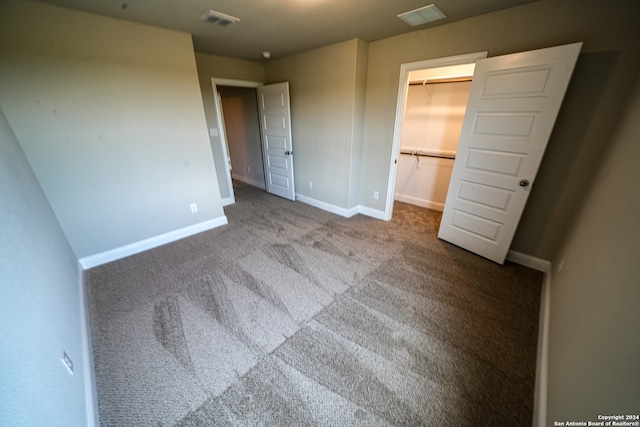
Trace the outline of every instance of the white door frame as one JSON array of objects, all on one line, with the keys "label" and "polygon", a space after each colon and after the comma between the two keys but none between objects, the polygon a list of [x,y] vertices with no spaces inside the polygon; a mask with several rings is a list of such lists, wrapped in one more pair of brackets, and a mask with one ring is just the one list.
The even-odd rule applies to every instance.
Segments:
[{"label": "white door frame", "polygon": [[227,181],[227,186],[229,191],[230,197],[223,200],[223,207],[235,203],[235,198],[232,181],[231,172],[229,167],[230,163],[230,158],[228,150],[228,146],[225,128],[224,126],[222,105],[218,95],[218,86],[226,86],[252,88],[256,88],[262,86],[263,82],[240,80],[220,78],[211,78],[214,99],[216,110],[216,116],[217,126],[222,147],[222,150],[226,167],[225,174]]},{"label": "white door frame", "polygon": [[392,217],[397,170],[397,161],[399,156],[402,131],[402,125],[405,112],[409,83],[409,76],[411,71],[471,63],[487,57],[488,51],[479,52],[433,59],[401,64],[398,91],[398,95],[392,148],[386,201],[383,220],[389,221]]}]

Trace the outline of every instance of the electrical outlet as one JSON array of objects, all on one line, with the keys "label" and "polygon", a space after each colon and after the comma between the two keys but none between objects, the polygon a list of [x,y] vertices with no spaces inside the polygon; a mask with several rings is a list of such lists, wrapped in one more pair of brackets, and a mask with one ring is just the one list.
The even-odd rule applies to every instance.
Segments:
[{"label": "electrical outlet", "polygon": [[313,188],[313,184],[312,181],[308,181],[308,185],[309,189],[312,189]]},{"label": "electrical outlet", "polygon": [[69,373],[73,375],[74,371],[73,370],[73,363],[71,359],[66,352],[66,351],[63,350],[63,355],[61,360],[62,362],[69,372]]},{"label": "electrical outlet", "polygon": [[373,194],[373,198],[376,200],[380,199],[379,198],[379,193],[378,191],[374,191]]},{"label": "electrical outlet", "polygon": [[196,203],[191,203],[190,206],[191,212],[194,213],[198,212],[198,208]]}]

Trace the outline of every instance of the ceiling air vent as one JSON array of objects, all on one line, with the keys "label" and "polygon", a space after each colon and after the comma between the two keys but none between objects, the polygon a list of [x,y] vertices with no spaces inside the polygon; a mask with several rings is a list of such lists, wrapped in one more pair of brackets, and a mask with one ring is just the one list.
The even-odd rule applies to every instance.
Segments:
[{"label": "ceiling air vent", "polygon": [[410,11],[397,15],[401,19],[408,23],[408,24],[412,26],[416,26],[424,24],[438,20],[446,18],[446,16],[438,7],[433,4],[426,6]]},{"label": "ceiling air vent", "polygon": [[226,27],[232,24],[236,23],[240,21],[240,19],[236,17],[219,12],[213,10],[209,10],[202,16],[202,20]]}]

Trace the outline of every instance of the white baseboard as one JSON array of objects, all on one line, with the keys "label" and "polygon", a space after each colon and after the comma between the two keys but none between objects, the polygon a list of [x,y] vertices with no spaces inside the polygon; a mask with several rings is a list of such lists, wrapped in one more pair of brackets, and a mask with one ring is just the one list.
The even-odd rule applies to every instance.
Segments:
[{"label": "white baseboard", "polygon": [[551,262],[546,260],[528,255],[517,251],[509,250],[506,259],[510,261],[545,273],[549,271],[550,273]]},{"label": "white baseboard", "polygon": [[78,267],[79,295],[80,299],[80,317],[82,340],[82,350],[84,385],[87,427],[94,427],[100,425],[99,418],[95,372],[93,360],[92,336],[90,327],[89,310],[85,284],[84,279],[84,271],[82,266],[79,262]]},{"label": "white baseboard", "polygon": [[385,212],[375,209],[360,205],[352,208],[347,209],[314,199],[304,195],[296,193],[296,200],[300,201],[323,210],[348,218],[349,218],[359,213],[376,219],[385,220]]},{"label": "white baseboard", "polygon": [[266,189],[265,184],[264,182],[260,182],[248,177],[246,177],[232,173],[232,179],[260,188],[264,190]]},{"label": "white baseboard", "polygon": [[88,269],[148,250],[180,239],[227,224],[229,222],[224,214],[223,216],[159,235],[130,244],[100,253],[81,258],[79,261],[82,269]]},{"label": "white baseboard", "polygon": [[220,201],[222,201],[222,205],[223,207],[226,206],[231,205],[235,203],[235,199],[234,195],[230,195],[232,196],[225,198]]},{"label": "white baseboard", "polygon": [[534,399],[533,418],[532,423],[533,427],[545,427],[547,414],[548,378],[548,363],[549,341],[550,317],[552,265],[550,261],[545,260],[527,255],[516,251],[509,251],[507,259],[515,263],[535,269],[544,273],[540,304],[540,313],[536,375]]},{"label": "white baseboard", "polygon": [[385,217],[385,211],[383,211],[364,206],[360,205],[359,207],[358,205],[358,212],[364,215],[377,219],[387,221]]},{"label": "white baseboard", "polygon": [[78,260],[78,275],[80,302],[80,315],[82,338],[83,373],[85,381],[84,389],[85,393],[86,421],[88,427],[100,426],[95,373],[93,360],[92,337],[90,328],[88,302],[84,280],[84,270],[141,252],[201,232],[224,225],[228,223],[226,216],[214,219],[177,230],[97,254],[82,258]]},{"label": "white baseboard", "polygon": [[546,427],[548,392],[548,369],[550,322],[551,290],[551,265],[544,276],[542,289],[540,315],[536,377],[534,400],[534,408],[533,427]]},{"label": "white baseboard", "polygon": [[395,192],[394,196],[394,200],[414,205],[434,210],[442,212],[444,209],[444,203],[437,202],[429,200],[401,194]]},{"label": "white baseboard", "polygon": [[359,213],[358,206],[350,209],[344,208],[337,206],[300,194],[296,193],[296,200],[300,201],[304,203],[318,208],[347,218],[351,217]]}]

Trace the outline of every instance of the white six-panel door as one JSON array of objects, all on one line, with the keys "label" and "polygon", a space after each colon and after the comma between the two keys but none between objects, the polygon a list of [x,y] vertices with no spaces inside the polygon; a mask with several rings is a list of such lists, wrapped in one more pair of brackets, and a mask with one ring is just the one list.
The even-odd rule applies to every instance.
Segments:
[{"label": "white six-panel door", "polygon": [[293,165],[293,156],[291,132],[291,124],[288,82],[266,85],[257,88],[259,115],[260,122],[265,172],[265,180],[267,192],[295,201],[295,195]]},{"label": "white six-panel door", "polygon": [[478,60],[475,70],[456,158],[449,187],[438,237],[501,264],[505,259],[531,189],[582,44],[567,45]]}]

